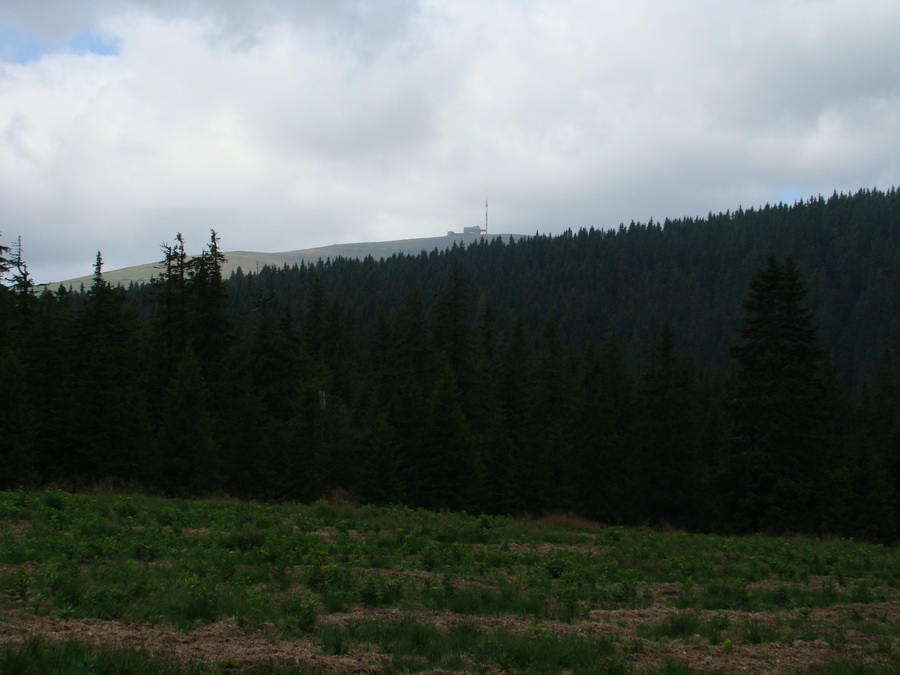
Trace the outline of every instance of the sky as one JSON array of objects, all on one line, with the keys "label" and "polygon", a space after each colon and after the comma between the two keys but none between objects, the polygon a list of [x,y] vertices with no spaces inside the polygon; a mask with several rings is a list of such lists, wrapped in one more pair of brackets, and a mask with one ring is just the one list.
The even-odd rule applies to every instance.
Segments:
[{"label": "sky", "polygon": [[182,232],[189,252],[199,252],[215,228],[223,250],[288,251],[332,244],[437,236],[484,223],[485,199],[490,201],[490,232],[532,234],[694,216],[900,184],[900,3],[892,0],[315,0],[3,0],[0,9],[0,245],[22,241],[23,256],[37,283],[88,275],[99,250],[107,271],[160,259],[160,246]]}]

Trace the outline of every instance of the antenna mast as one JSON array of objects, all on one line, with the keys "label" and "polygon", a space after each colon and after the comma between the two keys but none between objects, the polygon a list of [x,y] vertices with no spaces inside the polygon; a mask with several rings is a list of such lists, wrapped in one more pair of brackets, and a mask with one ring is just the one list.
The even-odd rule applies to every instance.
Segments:
[{"label": "antenna mast", "polygon": [[488,199],[486,194],[485,209],[485,224],[484,233],[487,234],[488,232]]}]

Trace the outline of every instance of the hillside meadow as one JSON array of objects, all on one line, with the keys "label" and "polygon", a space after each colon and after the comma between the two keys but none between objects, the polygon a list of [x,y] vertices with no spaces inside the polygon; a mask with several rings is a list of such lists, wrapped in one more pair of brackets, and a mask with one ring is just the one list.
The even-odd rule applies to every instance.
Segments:
[{"label": "hillside meadow", "polygon": [[136,495],[78,494],[52,491],[0,493],[0,673],[73,671],[148,673],[436,672],[649,673],[735,672],[900,673],[900,564],[896,548],[839,539],[740,537],[605,526],[562,516],[537,520],[431,512],[400,507],[369,507],[335,499],[310,505],[252,503],[222,500],[175,500]]}]

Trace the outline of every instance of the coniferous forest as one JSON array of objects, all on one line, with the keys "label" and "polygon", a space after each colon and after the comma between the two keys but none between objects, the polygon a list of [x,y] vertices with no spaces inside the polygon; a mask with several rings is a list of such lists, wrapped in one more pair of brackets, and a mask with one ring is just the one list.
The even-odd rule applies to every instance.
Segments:
[{"label": "coniferous forest", "polygon": [[161,245],[159,275],[151,284],[118,289],[105,281],[99,252],[91,288],[36,292],[20,244],[1,241],[0,344],[0,489],[56,483],[74,487],[109,482],[170,495],[226,494],[247,498],[310,501],[342,489],[362,501],[492,513],[571,512],[606,523],[669,525],[700,530],[833,533],[893,543],[900,537],[900,236],[900,193],[873,190],[713,215],[517,239],[475,240],[468,246],[379,260],[328,260],[315,264],[221,275],[224,258],[216,231],[199,256],[188,256],[181,235]]}]

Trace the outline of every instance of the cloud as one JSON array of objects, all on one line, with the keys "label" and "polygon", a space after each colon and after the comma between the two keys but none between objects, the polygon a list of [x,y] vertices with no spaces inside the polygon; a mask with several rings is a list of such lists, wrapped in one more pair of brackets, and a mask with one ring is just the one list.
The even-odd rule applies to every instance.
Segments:
[{"label": "cloud", "polygon": [[[805,195],[900,183],[900,162],[893,151],[900,139],[900,49],[890,30],[900,19],[900,6],[877,0],[689,2],[556,0],[476,2],[327,0],[305,1],[50,0],[40,4],[15,0],[0,7],[0,25],[15,26],[15,39],[0,35],[0,228],[7,242],[21,233],[29,266],[41,281],[86,274],[98,248],[111,269],[158,257],[158,245],[180,231],[197,250],[215,227],[226,249],[287,250],[332,243],[436,235],[482,221],[484,193],[490,194],[492,230],[526,233],[704,213]],[[16,59],[13,46],[39,44],[30,59]]]}]

